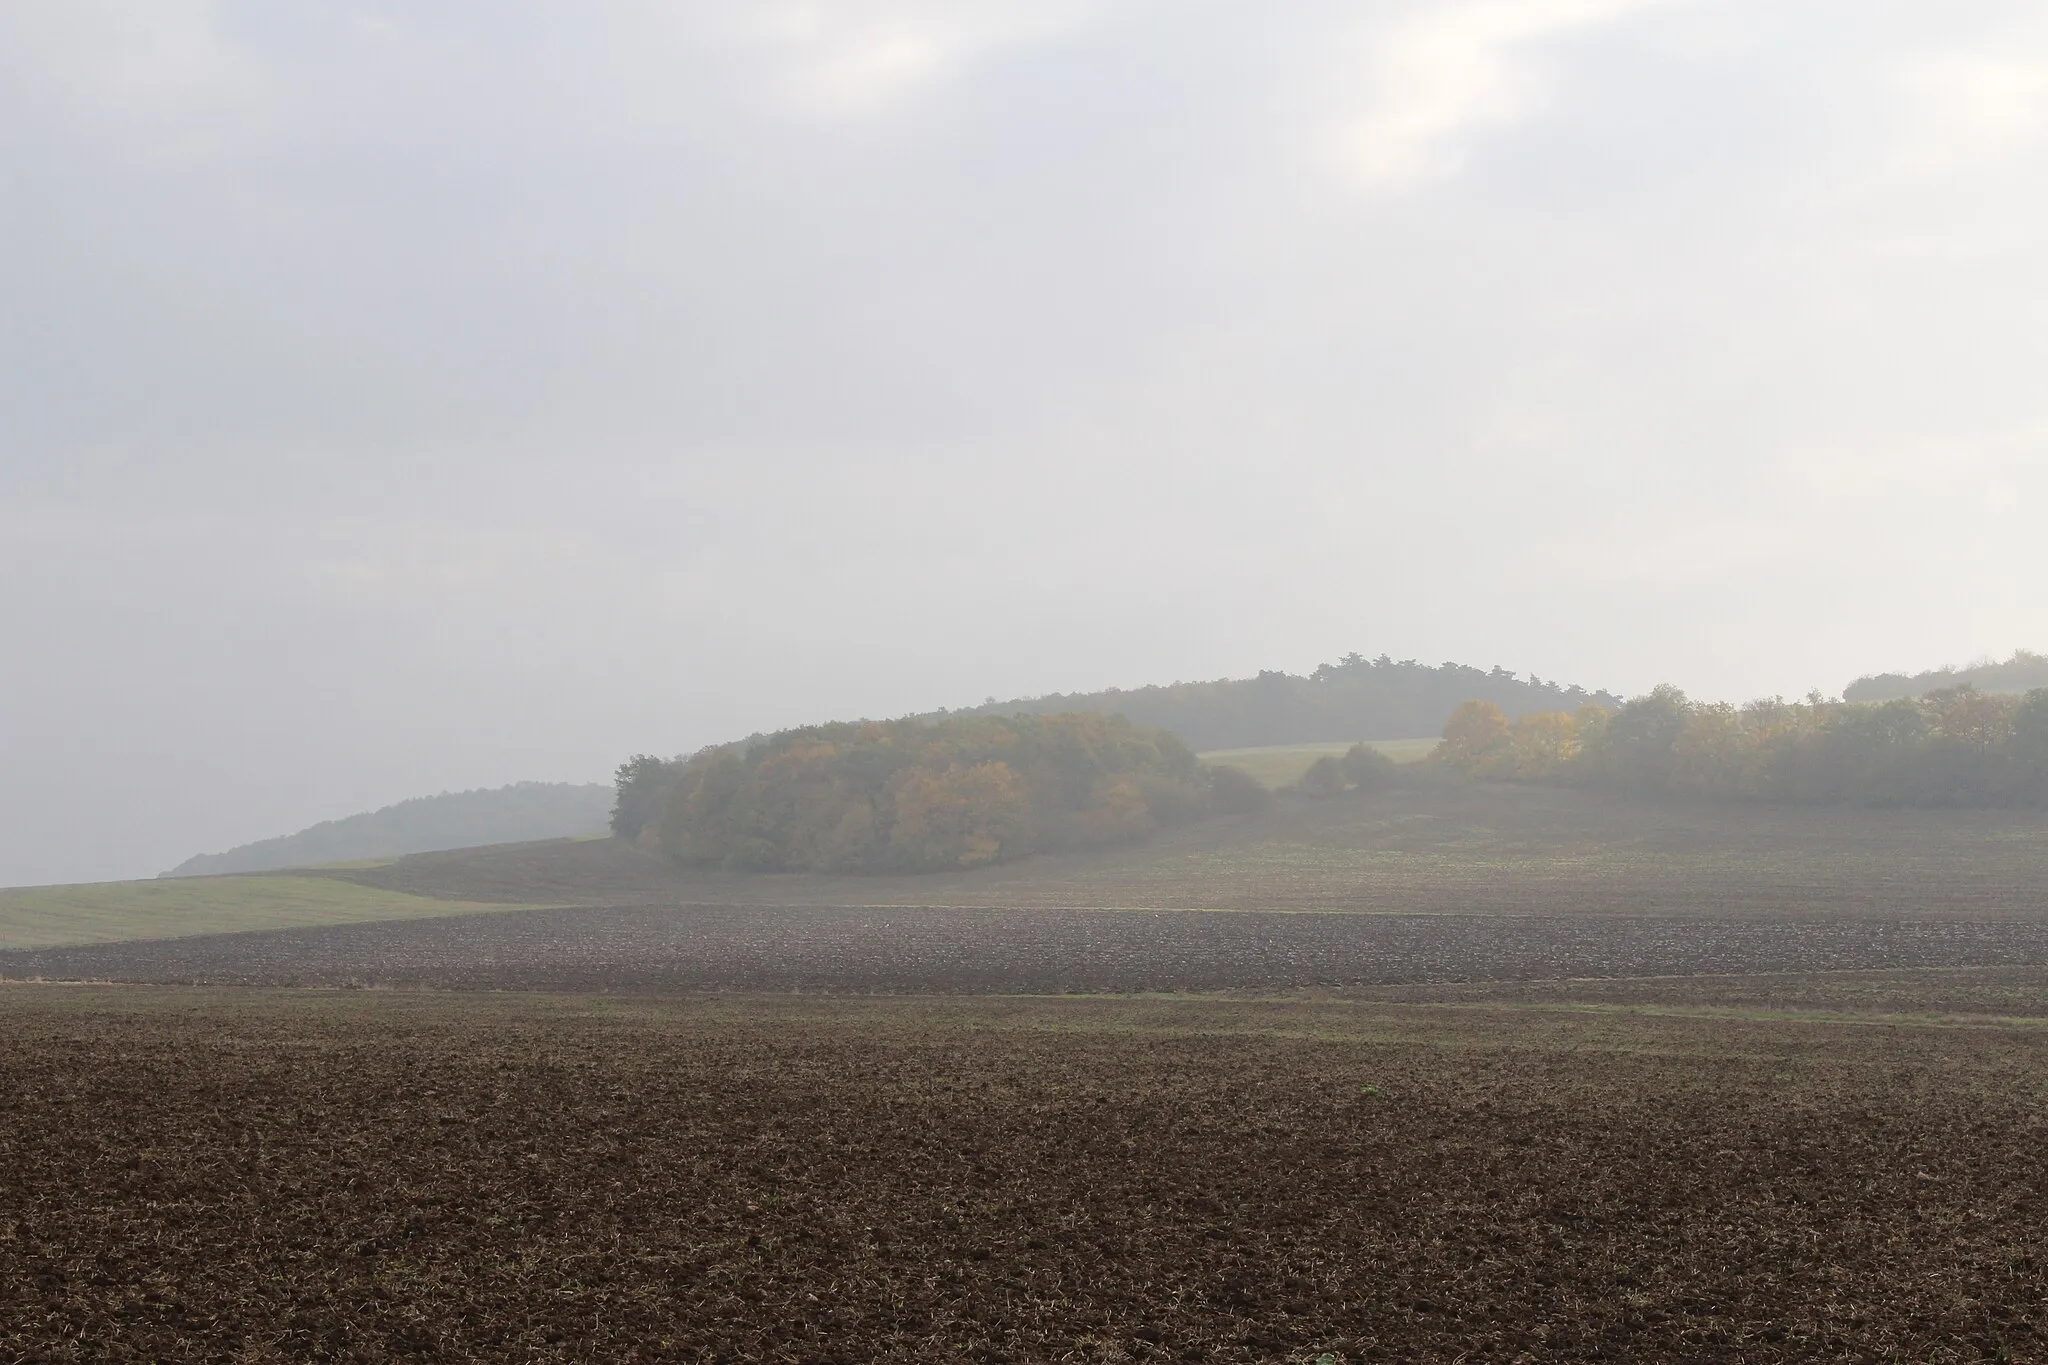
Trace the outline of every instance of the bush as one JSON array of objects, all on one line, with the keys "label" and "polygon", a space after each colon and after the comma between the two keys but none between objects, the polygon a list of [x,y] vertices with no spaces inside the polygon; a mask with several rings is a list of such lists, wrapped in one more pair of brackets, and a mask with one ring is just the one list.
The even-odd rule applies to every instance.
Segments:
[{"label": "bush", "polygon": [[1233,767],[1218,765],[1207,768],[1209,780],[1209,809],[1218,814],[1236,814],[1252,812],[1265,806],[1272,798],[1272,792],[1250,774]]},{"label": "bush", "polygon": [[1344,754],[1340,762],[1343,777],[1352,787],[1362,790],[1373,790],[1389,785],[1399,776],[1399,765],[1385,754],[1361,741]]},{"label": "bush", "polygon": [[1325,755],[1316,759],[1296,783],[1298,789],[1309,796],[1323,798],[1335,796],[1344,792],[1347,787],[1344,765],[1336,757]]}]

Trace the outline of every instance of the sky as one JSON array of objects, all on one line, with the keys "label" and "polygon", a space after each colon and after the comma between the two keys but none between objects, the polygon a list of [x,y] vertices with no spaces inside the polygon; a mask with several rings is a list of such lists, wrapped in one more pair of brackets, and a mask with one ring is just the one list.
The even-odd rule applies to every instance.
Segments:
[{"label": "sky", "polygon": [[1309,668],[1349,651],[1471,663],[1633,693],[1665,680],[1718,700],[1838,690],[1855,676],[2048,647],[2048,17],[2039,3],[1725,0],[1442,0],[1276,6],[1062,0],[717,4],[508,0],[17,0],[0,7],[0,885],[151,875],[187,857],[419,794],[528,779],[600,781],[631,752],[679,752],[764,729],[1079,689]]}]

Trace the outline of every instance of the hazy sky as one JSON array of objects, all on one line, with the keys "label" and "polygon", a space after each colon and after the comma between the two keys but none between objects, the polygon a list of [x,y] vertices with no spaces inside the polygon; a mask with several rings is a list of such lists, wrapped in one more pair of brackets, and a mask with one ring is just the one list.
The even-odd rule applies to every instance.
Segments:
[{"label": "hazy sky", "polygon": [[419,793],[528,778],[598,780],[632,750],[678,751],[763,728],[1061,690],[1308,667],[1349,650],[1476,663],[1629,691],[1666,679],[1710,697],[1837,690],[1855,675],[2048,643],[2048,8],[2032,3],[1541,0],[1396,4],[786,3],[10,0],[0,24],[0,884],[153,873],[185,857]]}]

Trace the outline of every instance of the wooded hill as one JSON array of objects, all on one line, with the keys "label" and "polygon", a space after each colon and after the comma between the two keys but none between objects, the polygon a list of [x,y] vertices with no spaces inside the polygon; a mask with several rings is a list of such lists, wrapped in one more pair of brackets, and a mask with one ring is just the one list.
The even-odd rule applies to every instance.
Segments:
[{"label": "wooded hill", "polygon": [[1143,840],[1161,827],[1256,803],[1266,794],[1252,779],[1232,769],[1204,770],[1190,750],[1171,734],[1100,713],[842,723],[791,730],[669,761],[640,755],[619,768],[612,826],[618,836],[652,844],[678,863],[751,871],[917,871],[981,866],[1040,851],[1091,848]]},{"label": "wooded hill", "polygon": [[415,798],[373,811],[316,824],[299,832],[242,845],[222,853],[194,856],[162,876],[181,877],[273,870],[484,845],[604,833],[614,789],[600,784],[522,782],[495,789],[482,789]]},{"label": "wooded hill", "polygon": [[1455,708],[1469,700],[1485,700],[1510,718],[1541,711],[1572,710],[1589,701],[1612,708],[1621,704],[1618,696],[1530,676],[1526,680],[1499,666],[1487,671],[1454,662],[1433,666],[1411,660],[1369,659],[1353,652],[1334,663],[1325,663],[1306,676],[1266,670],[1252,678],[1181,683],[1000,701],[920,718],[1097,712],[1122,715],[1138,725],[1168,730],[1196,751],[1286,744],[1408,738],[1438,734]]},{"label": "wooded hill", "polygon": [[1921,697],[1931,692],[1967,686],[1984,693],[2021,693],[2048,686],[2048,657],[2020,649],[2005,661],[1982,663],[1961,668],[1947,667],[1914,674],[1889,673],[1858,678],[1843,691],[1844,701],[1871,702]]}]

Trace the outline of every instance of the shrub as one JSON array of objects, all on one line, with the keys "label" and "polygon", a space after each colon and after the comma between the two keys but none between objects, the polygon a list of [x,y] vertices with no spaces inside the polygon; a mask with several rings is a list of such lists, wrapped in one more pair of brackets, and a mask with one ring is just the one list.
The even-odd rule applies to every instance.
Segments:
[{"label": "shrub", "polygon": [[1398,765],[1385,754],[1362,742],[1355,745],[1343,755],[1340,761],[1343,777],[1352,787],[1362,790],[1378,789],[1392,783],[1398,775]]},{"label": "shrub", "polygon": [[1240,769],[1222,765],[1207,768],[1209,783],[1209,809],[1220,814],[1247,813],[1261,808],[1271,800],[1272,792],[1254,777]]},{"label": "shrub", "polygon": [[1297,788],[1304,793],[1313,797],[1324,798],[1339,795],[1346,790],[1347,784],[1344,767],[1338,758],[1328,755],[1316,758],[1296,784]]}]

